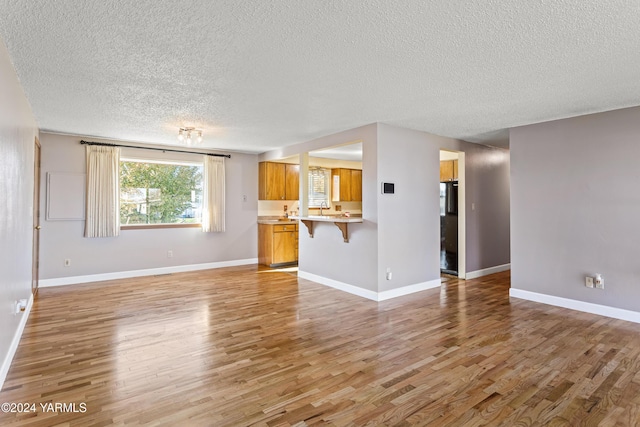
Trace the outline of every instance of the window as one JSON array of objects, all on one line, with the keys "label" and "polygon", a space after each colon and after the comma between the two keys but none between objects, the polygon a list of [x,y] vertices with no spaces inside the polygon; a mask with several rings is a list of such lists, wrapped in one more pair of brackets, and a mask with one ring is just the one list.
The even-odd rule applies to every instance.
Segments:
[{"label": "window", "polygon": [[178,224],[200,224],[202,220],[202,205],[203,167],[202,163],[173,162],[161,162],[149,160],[122,159],[120,163],[120,213],[121,225]]},{"label": "window", "polygon": [[330,169],[320,168],[309,168],[309,194],[308,199],[310,208],[319,208],[324,201],[324,206],[329,206],[330,194],[330,177],[331,173]]}]

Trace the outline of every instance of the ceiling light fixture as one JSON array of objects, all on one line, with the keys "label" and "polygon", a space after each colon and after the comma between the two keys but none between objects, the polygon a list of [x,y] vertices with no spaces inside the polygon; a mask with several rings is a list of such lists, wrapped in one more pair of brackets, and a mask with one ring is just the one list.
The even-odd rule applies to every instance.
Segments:
[{"label": "ceiling light fixture", "polygon": [[180,127],[178,135],[178,142],[185,142],[188,147],[192,144],[192,133],[197,135],[196,139],[197,143],[202,143],[203,138],[202,137],[202,130],[194,127]]}]

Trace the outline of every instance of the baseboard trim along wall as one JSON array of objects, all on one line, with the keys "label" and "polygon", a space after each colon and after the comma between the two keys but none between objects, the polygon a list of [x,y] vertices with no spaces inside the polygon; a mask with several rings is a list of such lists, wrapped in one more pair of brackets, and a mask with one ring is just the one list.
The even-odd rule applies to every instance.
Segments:
[{"label": "baseboard trim along wall", "polygon": [[470,280],[488,275],[505,271],[510,270],[511,266],[509,262],[508,264],[505,264],[474,271],[468,272],[466,273],[465,278],[466,280]]},{"label": "baseboard trim along wall", "polygon": [[510,288],[509,295],[512,297],[546,304],[575,310],[637,323],[640,323],[640,312],[633,311],[581,301],[523,290]]},{"label": "baseboard trim along wall", "polygon": [[50,287],[111,280],[139,277],[155,275],[194,271],[253,264],[258,264],[258,258],[247,259],[197,264],[156,268],[99,274],[79,276],[73,276],[49,279],[44,279],[39,281],[39,287]]},{"label": "baseboard trim along wall", "polygon": [[2,390],[5,380],[16,352],[30,313],[33,303],[33,294],[30,295],[25,311],[20,314],[16,314],[16,316],[22,316],[6,356],[0,368],[0,390]]},{"label": "baseboard trim along wall", "polygon": [[377,292],[365,289],[321,276],[298,270],[298,277],[304,279],[308,280],[337,289],[348,293],[369,299],[377,302],[418,292],[429,289],[440,287],[441,283],[440,279],[420,283],[406,286],[399,288],[381,292]]},{"label": "baseboard trim along wall", "polygon": [[434,280],[406,286],[390,290],[384,291],[378,293],[378,301],[382,301],[418,292],[430,289],[439,288],[441,285],[441,279],[439,278]]},{"label": "baseboard trim along wall", "polygon": [[374,291],[368,290],[345,283],[306,272],[299,270],[298,273],[298,277],[304,279],[309,280],[324,285],[358,296],[366,298],[374,301],[378,301],[378,293]]}]

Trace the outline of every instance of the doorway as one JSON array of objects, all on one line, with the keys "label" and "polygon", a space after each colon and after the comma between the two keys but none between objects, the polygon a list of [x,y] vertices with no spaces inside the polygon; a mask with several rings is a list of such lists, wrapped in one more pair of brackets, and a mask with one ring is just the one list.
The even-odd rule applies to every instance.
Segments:
[{"label": "doorway", "polygon": [[40,187],[41,165],[41,144],[36,136],[34,146],[34,167],[33,222],[33,240],[32,263],[32,293],[34,297],[37,296],[39,279],[39,239],[41,226],[40,223]]},{"label": "doorway", "polygon": [[441,274],[461,278],[465,278],[465,242],[464,185],[464,153],[445,150],[440,150],[440,157],[440,266]]}]

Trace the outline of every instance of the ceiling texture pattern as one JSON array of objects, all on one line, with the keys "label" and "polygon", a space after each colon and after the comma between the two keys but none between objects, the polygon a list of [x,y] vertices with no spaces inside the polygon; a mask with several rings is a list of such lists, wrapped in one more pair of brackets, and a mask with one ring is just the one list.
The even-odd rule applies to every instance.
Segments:
[{"label": "ceiling texture pattern", "polygon": [[179,126],[194,126],[204,129],[204,147],[258,153],[374,122],[381,122],[480,143],[505,145],[510,127],[640,104],[640,3],[636,0],[505,0],[388,2],[383,0],[305,2],[289,0],[259,1],[78,0],[34,1],[0,0],[0,38],[4,41],[41,130],[149,143],[176,145]]}]

